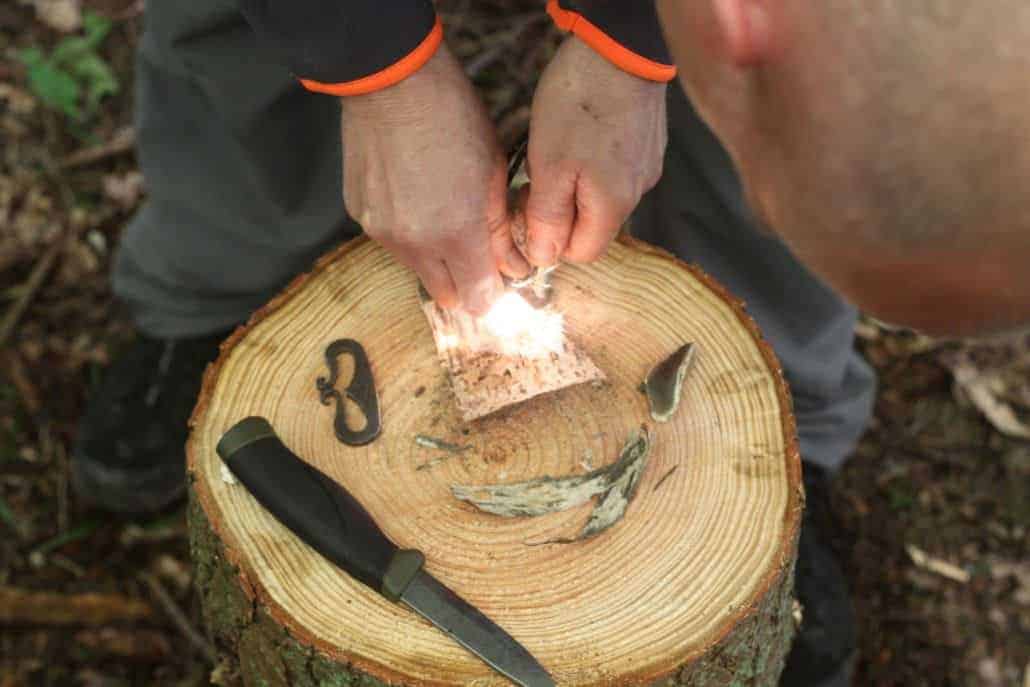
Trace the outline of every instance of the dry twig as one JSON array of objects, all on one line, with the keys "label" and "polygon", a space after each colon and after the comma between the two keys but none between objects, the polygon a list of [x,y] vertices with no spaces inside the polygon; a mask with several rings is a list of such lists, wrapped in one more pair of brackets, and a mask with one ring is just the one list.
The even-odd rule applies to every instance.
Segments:
[{"label": "dry twig", "polygon": [[146,603],[118,594],[87,593],[66,595],[57,593],[33,591],[15,587],[0,586],[0,625],[36,624],[41,625],[104,625],[120,622],[132,622],[149,619],[153,614],[152,608]]},{"label": "dry twig", "polygon": [[24,313],[44,282],[45,279],[68,241],[67,236],[52,244],[36,264],[18,295],[17,300],[6,312],[0,326],[0,348],[4,347]]},{"label": "dry twig", "polygon": [[905,549],[916,566],[962,584],[967,584],[971,578],[970,573],[958,566],[938,558],[932,556],[914,545],[908,544]]},{"label": "dry twig", "polygon": [[117,130],[110,140],[104,143],[75,151],[59,162],[59,169],[69,169],[90,164],[130,152],[134,149],[136,141],[135,129],[130,126]]},{"label": "dry twig", "polygon": [[217,655],[215,649],[199,631],[194,628],[185,614],[178,606],[176,602],[156,577],[148,573],[140,573],[139,578],[147,587],[152,595],[179,631],[203,656],[213,666],[217,661]]}]

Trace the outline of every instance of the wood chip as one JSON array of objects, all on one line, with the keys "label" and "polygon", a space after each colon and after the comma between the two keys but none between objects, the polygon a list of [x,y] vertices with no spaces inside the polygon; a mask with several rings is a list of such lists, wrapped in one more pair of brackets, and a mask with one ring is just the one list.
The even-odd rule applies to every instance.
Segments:
[{"label": "wood chip", "polygon": [[460,453],[469,450],[469,446],[455,444],[424,435],[416,435],[414,440],[417,445],[424,448],[447,451],[453,453]]},{"label": "wood chip", "polygon": [[228,466],[221,462],[220,467],[220,477],[222,482],[231,486],[238,484],[238,481]]},{"label": "wood chip", "polygon": [[938,558],[934,557],[912,544],[908,544],[904,547],[915,565],[920,568],[962,584],[967,584],[971,579],[970,573],[958,566]]},{"label": "wood chip", "polygon": [[697,348],[693,343],[686,343],[650,370],[644,383],[644,389],[648,399],[652,418],[658,422],[667,422],[677,410],[680,401],[683,382],[695,359]]}]

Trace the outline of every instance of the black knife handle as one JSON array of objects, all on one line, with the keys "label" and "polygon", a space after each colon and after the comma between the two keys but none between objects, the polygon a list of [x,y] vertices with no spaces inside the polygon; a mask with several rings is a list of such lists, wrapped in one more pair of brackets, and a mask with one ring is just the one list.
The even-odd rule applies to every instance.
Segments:
[{"label": "black knife handle", "polygon": [[306,543],[360,581],[396,602],[424,562],[421,552],[398,549],[384,534],[367,511],[351,494],[320,471],[301,460],[280,440],[266,419],[258,417],[248,417],[231,427],[217,444],[216,451],[234,474],[264,507]]}]

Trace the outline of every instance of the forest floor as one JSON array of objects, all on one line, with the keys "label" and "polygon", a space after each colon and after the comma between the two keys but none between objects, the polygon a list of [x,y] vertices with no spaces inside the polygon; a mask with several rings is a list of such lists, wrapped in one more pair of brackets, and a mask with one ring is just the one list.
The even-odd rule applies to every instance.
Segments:
[{"label": "forest floor", "polygon": [[[69,454],[80,414],[110,359],[132,336],[132,327],[112,299],[107,276],[121,229],[146,196],[132,146],[132,53],[143,29],[141,0],[20,0],[0,4],[0,439],[0,687],[27,685],[207,685],[219,659],[204,631],[192,586],[183,508],[145,519],[123,520],[87,508],[68,487]],[[1030,686],[1030,441],[1016,437],[1030,415],[1030,339],[997,346],[937,342],[863,321],[857,344],[881,375],[875,420],[835,485],[833,500],[837,550],[848,575],[860,621],[861,649],[856,685]],[[557,38],[536,0],[441,1],[451,44],[479,88],[507,146],[526,130],[534,79],[552,52]],[[977,407],[994,411],[990,423]],[[87,10],[85,28],[74,28]],[[957,377],[968,391],[956,393]]]}]

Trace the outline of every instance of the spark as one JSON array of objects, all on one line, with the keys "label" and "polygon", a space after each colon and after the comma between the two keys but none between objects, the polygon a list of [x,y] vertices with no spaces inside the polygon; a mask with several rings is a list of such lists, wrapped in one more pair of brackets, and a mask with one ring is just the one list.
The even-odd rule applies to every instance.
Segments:
[{"label": "spark", "polygon": [[519,293],[509,291],[499,298],[481,320],[482,325],[490,334],[496,338],[502,352],[507,355],[517,355],[530,358],[543,357],[562,351],[564,342],[563,319],[562,315],[549,308],[534,309]]}]

